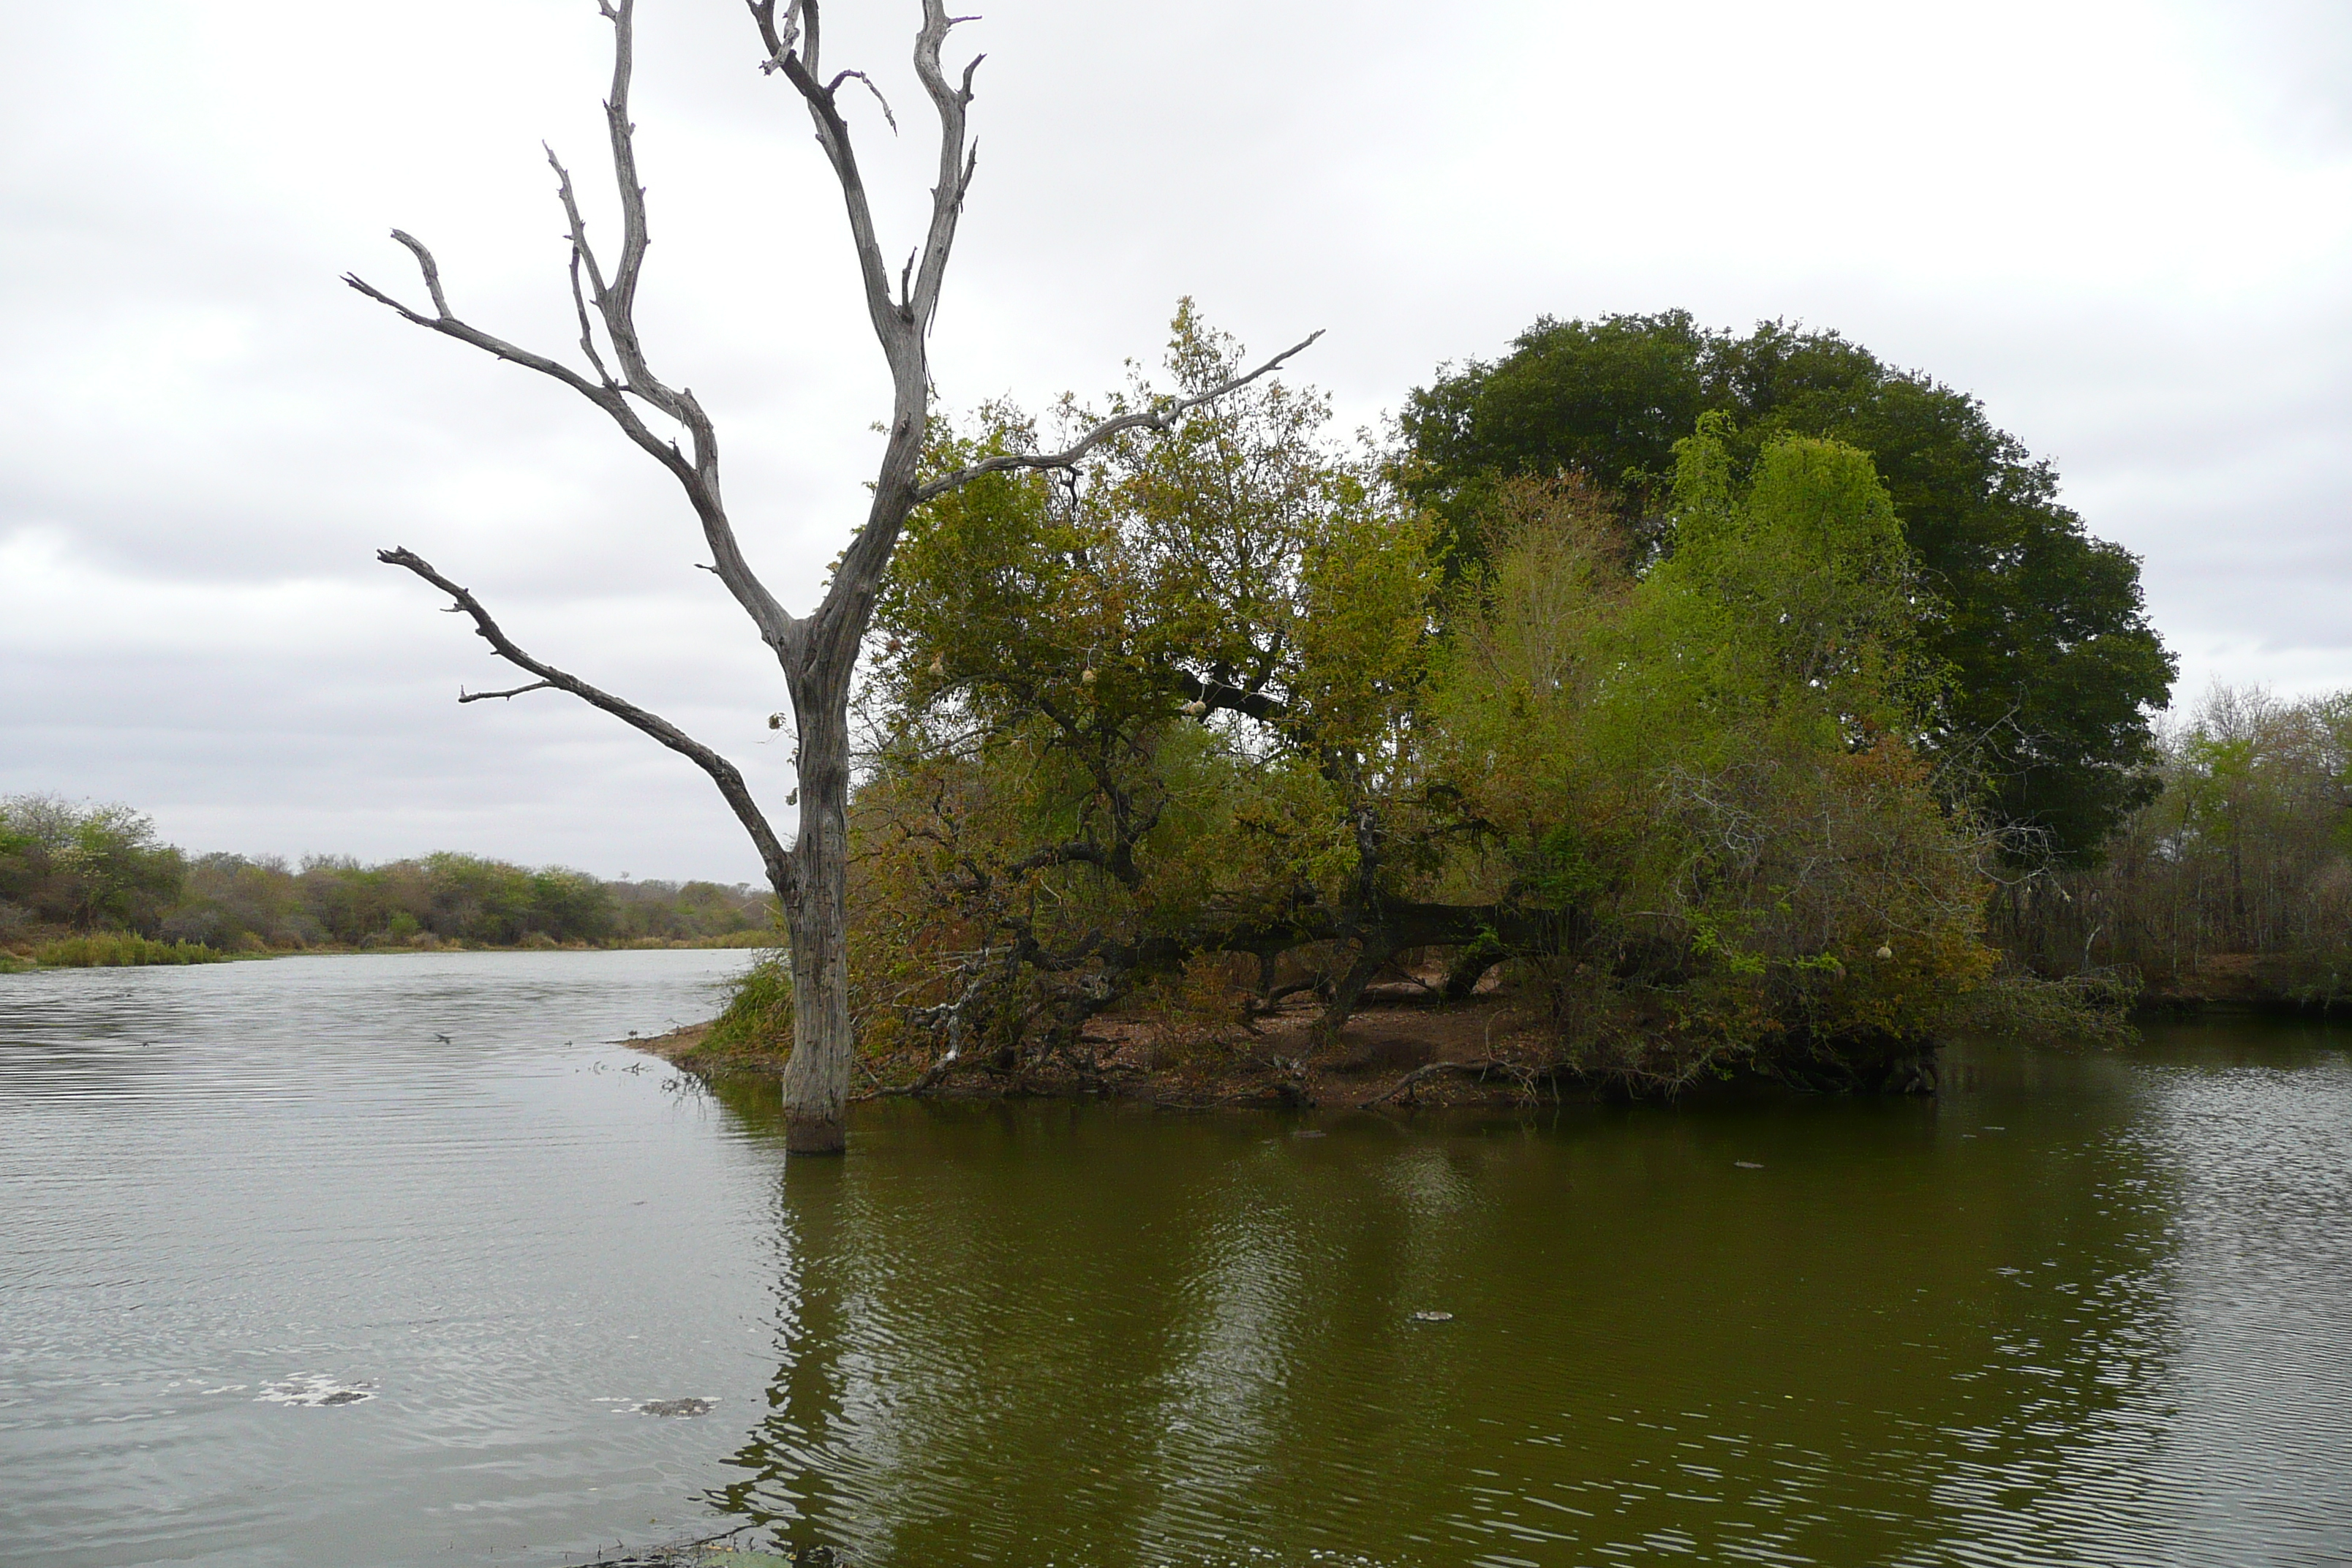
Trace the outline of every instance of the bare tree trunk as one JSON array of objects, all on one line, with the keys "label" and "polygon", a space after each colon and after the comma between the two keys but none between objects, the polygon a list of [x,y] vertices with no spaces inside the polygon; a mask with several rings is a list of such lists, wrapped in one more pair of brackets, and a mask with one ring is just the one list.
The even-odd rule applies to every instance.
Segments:
[{"label": "bare tree trunk", "polygon": [[800,831],[794,852],[796,876],[790,898],[783,902],[790,940],[793,1003],[793,1048],[782,1080],[789,1153],[838,1153],[846,1148],[843,1117],[856,1049],[850,1010],[847,951],[847,684],[845,679],[837,693],[808,693],[798,738],[803,798]]},{"label": "bare tree trunk", "polygon": [[1370,980],[1393,958],[1395,948],[1379,933],[1370,933],[1359,940],[1358,951],[1346,969],[1336,978],[1331,996],[1317,1025],[1317,1034],[1325,1042],[1335,1041],[1349,1021]]},{"label": "bare tree trunk", "polygon": [[[553,688],[606,710],[696,763],[710,776],[754,842],[787,920],[793,986],[794,1048],[782,1083],[791,1151],[838,1153],[855,1046],[847,970],[848,704],[856,660],[883,578],[905,522],[916,507],[988,472],[1074,468],[1097,444],[1125,430],[1166,431],[1185,412],[1266,375],[1321,334],[1205,393],[1105,422],[1060,452],[1003,455],[925,482],[920,479],[931,381],[926,349],[960,216],[977,164],[966,133],[977,57],[951,82],[940,54],[954,25],[942,0],[922,0],[912,63],[940,123],[939,163],[925,237],[894,282],[837,96],[851,80],[882,97],[863,71],[821,72],[818,0],[746,0],[761,38],[762,72],[782,75],[802,99],[841,189],[870,323],[893,377],[893,414],[867,518],[842,555],[822,603],[805,618],[789,614],[750,566],[721,498],[716,427],[688,389],[669,387],[650,369],[633,314],[648,236],[644,188],[638,181],[629,110],[635,0],[595,0],[614,30],[614,70],[604,110],[624,230],[616,266],[608,277],[590,239],[566,168],[548,151],[569,231],[571,283],[587,372],[488,334],[452,312],[432,252],[406,233],[392,234],[416,258],[432,308],[428,315],[347,274],[345,282],[407,320],[563,384],[595,405],[678,481],[697,516],[717,574],[779,660],[796,717],[801,826],[794,847],[786,853],[734,764],[665,720],[524,652],[470,594],[406,548],[378,552],[382,562],[406,569],[450,595],[499,657],[539,678],[513,689],[459,694],[461,703]],[[645,417],[648,411],[679,428],[684,443]]]}]

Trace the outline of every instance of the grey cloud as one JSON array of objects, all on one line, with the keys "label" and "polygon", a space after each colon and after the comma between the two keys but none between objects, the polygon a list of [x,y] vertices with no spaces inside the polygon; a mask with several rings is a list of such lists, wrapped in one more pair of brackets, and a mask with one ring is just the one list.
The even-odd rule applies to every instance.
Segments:
[{"label": "grey cloud", "polygon": [[[1534,316],[1687,306],[1712,322],[1800,317],[1980,394],[1997,420],[2058,462],[2093,528],[2144,554],[2156,618],[2183,648],[2189,693],[2217,673],[2296,688],[2352,684],[2343,617],[2352,324],[2344,283],[2347,25],[2332,5],[2178,5],[2169,34],[2126,6],[1986,5],[1947,39],[1930,15],[1850,5],[1637,7],[1498,3],[1450,13],[1282,0],[1152,8],[1028,0],[979,23],[982,169],[937,338],[936,374],[950,405],[1116,385],[1125,358],[1155,359],[1178,293],[1260,345],[1329,327],[1302,374],[1333,390],[1343,426],[1377,421],[1443,360],[1492,354]],[[434,244],[467,314],[516,339],[561,350],[573,336],[541,135],[562,150],[607,235],[600,125],[604,35],[592,5],[533,0],[417,0],[395,30],[369,12],[270,0],[32,8],[0,68],[0,315],[13,371],[0,384],[0,785],[134,800],[192,847],[387,855],[446,845],[617,873],[749,877],[756,863],[697,773],[598,715],[546,701],[455,708],[455,686],[499,680],[472,638],[371,552],[405,542],[478,590],[541,654],[667,710],[744,762],[772,805],[792,782],[761,718],[783,699],[757,644],[703,573],[690,521],[663,478],[556,388],[407,327],[341,288],[342,269],[415,295],[394,223]],[[778,592],[804,604],[857,515],[885,383],[859,314],[833,192],[796,112],[754,68],[739,10],[647,1],[638,112],[656,230],[645,312],[656,361],[721,414],[732,503]],[[828,13],[834,58],[877,67],[908,134],[858,121],[887,226],[904,236],[931,171],[904,67],[907,5],[877,1]]]}]

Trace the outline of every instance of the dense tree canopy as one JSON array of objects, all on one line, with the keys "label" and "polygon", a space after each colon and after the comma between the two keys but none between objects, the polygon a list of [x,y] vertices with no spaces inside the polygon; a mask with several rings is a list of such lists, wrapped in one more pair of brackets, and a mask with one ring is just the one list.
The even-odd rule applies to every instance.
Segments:
[{"label": "dense tree canopy", "polygon": [[762,892],[707,882],[605,881],[560,866],[533,868],[449,851],[370,866],[346,857],[310,857],[294,868],[278,858],[215,853],[192,857],[158,839],[152,819],[125,805],[76,804],[46,795],[0,798],[0,943],[28,951],[65,932],[126,932],[230,952],[334,946],[668,942],[763,937],[772,932],[773,901]]},{"label": "dense tree canopy", "polygon": [[17,923],[44,922],[80,931],[106,929],[150,929],[177,898],[185,868],[181,850],[159,841],[152,819],[122,805],[79,805],[55,796],[28,795],[0,799],[0,935]]},{"label": "dense tree canopy", "polygon": [[[1542,1067],[1654,1087],[1742,1064],[1814,1081],[1906,1081],[1950,1000],[1983,980],[1981,837],[1969,812],[1943,809],[1913,741],[1943,686],[1924,642],[1917,562],[1869,457],[1847,443],[1785,431],[1754,441],[1720,414],[1694,418],[1656,479],[1657,551],[1635,550],[1601,494],[1580,480],[1496,477],[1441,521],[1397,488],[1376,458],[1329,442],[1321,398],[1268,382],[1108,449],[1081,479],[1000,473],[940,500],[912,521],[877,612],[871,762],[854,812],[860,1010],[869,1047],[1016,1060],[1075,1048],[1086,1018],[1148,987],[1214,987],[1219,965],[1255,957],[1255,1007],[1288,987],[1317,988],[1336,1029],[1365,984],[1404,953],[1449,953],[1458,984],[1509,959],[1557,1025]],[[1231,374],[1240,351],[1186,311],[1177,318],[1167,390],[1138,381],[1108,407],[1155,406]],[[1034,421],[999,405],[932,453],[941,466],[1041,445]]]},{"label": "dense tree canopy", "polygon": [[1837,335],[1767,323],[1744,337],[1698,327],[1685,312],[1535,323],[1500,361],[1449,370],[1412,395],[1402,424],[1410,451],[1401,469],[1405,489],[1444,518],[1456,560],[1478,548],[1473,520],[1507,477],[1579,474],[1615,493],[1620,518],[1641,543],[1655,546],[1670,494],[1675,447],[1706,413],[1729,416],[1725,439],[1735,470],[1745,473],[1775,441],[1791,435],[1836,439],[1870,456],[1919,566],[1918,585],[1941,603],[1941,619],[1923,629],[1925,650],[1953,676],[1928,728],[1928,744],[1940,757],[1966,757],[1997,820],[2033,830],[2045,847],[2065,858],[2094,857],[2110,830],[2152,790],[2149,710],[2167,702],[2175,664],[2145,618],[2135,558],[2090,534],[2058,498],[2055,471],[1989,422],[1979,402],[1923,374],[1897,370]]}]

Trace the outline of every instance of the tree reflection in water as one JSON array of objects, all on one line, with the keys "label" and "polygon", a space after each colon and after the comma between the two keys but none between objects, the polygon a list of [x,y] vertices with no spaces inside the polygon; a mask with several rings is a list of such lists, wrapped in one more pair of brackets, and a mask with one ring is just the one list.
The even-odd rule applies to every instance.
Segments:
[{"label": "tree reflection in water", "polygon": [[[2184,1080],[2123,1060],[1987,1051],[1955,1061],[1946,1099],[1565,1109],[1537,1117],[1332,1118],[1311,1142],[1270,1117],[1188,1118],[1065,1103],[872,1107],[850,1162],[793,1163],[779,1186],[781,1363],[761,1419],[708,1500],[795,1550],[824,1542],[863,1563],[1570,1562],[1596,1553],[1822,1563],[2282,1561],[2329,1537],[2325,1497],[2267,1522],[2228,1506],[2248,1477],[2179,1464],[2174,1436],[2186,1420],[2239,1422],[2246,1442],[2307,1447],[2314,1483],[2347,1503],[2346,1401],[2309,1403],[2288,1433],[2246,1405],[2184,1412],[2182,1205]],[[772,1121],[772,1089],[721,1090],[746,1121]],[[2338,1240],[2326,1272],[2352,1281],[2352,1243]],[[2321,1087],[2352,1107],[2340,1058]]]}]

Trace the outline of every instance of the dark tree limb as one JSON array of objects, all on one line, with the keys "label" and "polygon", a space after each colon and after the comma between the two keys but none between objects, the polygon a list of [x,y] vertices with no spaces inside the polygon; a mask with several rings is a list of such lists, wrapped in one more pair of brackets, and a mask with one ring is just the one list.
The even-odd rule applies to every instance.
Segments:
[{"label": "dark tree limb", "polygon": [[404,548],[379,552],[378,560],[407,570],[450,595],[458,609],[471,618],[477,631],[500,658],[539,678],[535,683],[509,692],[476,694],[479,696],[510,696],[543,686],[564,690],[622,720],[690,760],[709,774],[755,843],[775,888],[787,892],[794,883],[794,869],[774,832],[751,797],[739,770],[730,762],[662,719],[559,668],[538,660],[514,643],[470,592],[442,574],[423,558]]},{"label": "dark tree limb", "polygon": [[1492,932],[1483,932],[1457,952],[1448,968],[1441,993],[1447,1001],[1458,1001],[1469,997],[1486,973],[1508,956],[1508,952]]},{"label": "dark tree limb", "polygon": [[1263,679],[1251,686],[1236,686],[1225,681],[1202,679],[1180,668],[1171,671],[1171,679],[1178,690],[1192,700],[1187,710],[1198,716],[1214,710],[1232,710],[1271,726],[1282,726],[1292,717],[1286,704],[1263,691]]}]

